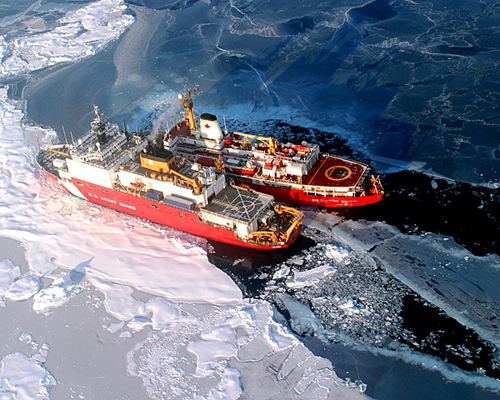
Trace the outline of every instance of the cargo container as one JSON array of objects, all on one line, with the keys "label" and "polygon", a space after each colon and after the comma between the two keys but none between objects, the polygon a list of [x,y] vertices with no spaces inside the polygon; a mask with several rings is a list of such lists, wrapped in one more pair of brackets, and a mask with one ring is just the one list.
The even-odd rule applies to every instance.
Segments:
[{"label": "cargo container", "polygon": [[185,210],[193,210],[195,207],[195,202],[192,200],[184,198],[179,196],[173,195],[166,195],[163,199],[164,203],[168,205],[174,206]]},{"label": "cargo container", "polygon": [[154,200],[161,201],[163,198],[164,197],[163,192],[153,189],[149,189],[147,192],[147,197]]}]

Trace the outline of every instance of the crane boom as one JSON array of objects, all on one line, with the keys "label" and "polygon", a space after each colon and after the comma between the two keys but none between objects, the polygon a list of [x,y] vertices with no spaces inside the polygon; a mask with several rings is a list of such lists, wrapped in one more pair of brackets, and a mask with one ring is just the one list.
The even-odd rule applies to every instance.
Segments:
[{"label": "crane boom", "polygon": [[266,137],[249,134],[245,133],[237,132],[233,132],[233,135],[243,136],[245,139],[252,138],[250,139],[255,139],[267,145],[269,154],[274,154],[278,149],[279,144],[277,140],[271,137]]},{"label": "crane boom", "polygon": [[48,151],[54,153],[59,154],[67,158],[70,157],[70,154],[50,148],[47,148]]}]

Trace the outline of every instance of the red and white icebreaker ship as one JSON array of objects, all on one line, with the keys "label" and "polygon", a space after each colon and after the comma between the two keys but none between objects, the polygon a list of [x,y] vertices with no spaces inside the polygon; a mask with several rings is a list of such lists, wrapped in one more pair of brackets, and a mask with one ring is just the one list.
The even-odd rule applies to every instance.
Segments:
[{"label": "red and white icebreaker ship", "polygon": [[197,122],[194,115],[192,95],[190,91],[179,97],[185,110],[185,117],[164,134],[164,148],[170,150],[176,155],[209,166],[224,166],[226,172],[239,186],[253,189],[273,196],[276,201],[301,205],[311,205],[323,207],[349,207],[367,205],[380,201],[384,193],[380,178],[371,174],[369,165],[329,154],[321,154],[318,145],[303,143],[299,145],[290,143],[282,144],[272,137],[267,137],[236,132],[222,132],[215,115],[204,113]]},{"label": "red and white icebreaker ship", "polygon": [[74,195],[100,205],[204,238],[238,246],[257,249],[274,249],[285,248],[294,242],[300,233],[303,214],[292,208],[275,205],[272,196],[229,184],[224,174],[217,173],[215,167],[205,167],[176,156],[171,152],[153,144],[154,134],[128,133],[125,127],[121,132],[116,124],[105,123],[98,108],[95,107],[95,118],[92,122],[90,131],[75,143],[49,146],[38,153],[37,160],[47,174]]}]

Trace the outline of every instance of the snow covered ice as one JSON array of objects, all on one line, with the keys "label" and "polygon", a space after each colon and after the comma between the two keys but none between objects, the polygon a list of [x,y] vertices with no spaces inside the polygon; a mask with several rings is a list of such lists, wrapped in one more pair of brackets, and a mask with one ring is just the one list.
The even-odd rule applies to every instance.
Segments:
[{"label": "snow covered ice", "polygon": [[26,275],[21,277],[10,285],[6,294],[7,299],[17,301],[26,300],[38,293],[41,288],[41,280],[34,274],[30,273]]},{"label": "snow covered ice", "polygon": [[[358,387],[351,387],[338,378],[329,362],[312,354],[288,329],[284,321],[268,303],[243,299],[241,291],[228,276],[207,261],[205,241],[127,216],[116,217],[114,212],[74,199],[39,174],[32,162],[34,150],[23,140],[22,114],[8,103],[4,89],[1,105],[2,129],[2,165],[5,172],[1,177],[2,234],[23,242],[28,270],[5,259],[0,264],[0,295],[7,312],[22,306],[23,314],[38,313],[40,318],[55,318],[81,296],[88,296],[87,304],[104,309],[108,315],[103,325],[98,319],[90,323],[97,336],[112,335],[123,345],[122,363],[128,351],[127,372],[142,379],[145,392],[152,398],[238,398],[246,387],[249,396],[263,398],[269,390],[288,398],[320,398],[340,394],[354,399],[362,396]],[[74,344],[86,348],[88,353],[97,352],[96,343],[70,343],[53,343],[46,362],[21,352],[2,352],[2,396],[12,393],[27,393],[27,398],[46,398],[49,392],[56,398],[64,398],[72,394],[106,396],[102,387],[82,387],[78,381],[65,381],[49,371],[63,368],[51,364],[51,354],[57,351],[68,352]],[[123,340],[131,340],[146,329],[147,337],[130,350]],[[118,379],[117,374],[94,366],[113,381]],[[270,380],[263,386],[260,377],[264,375]],[[30,325],[20,321],[21,329],[30,329]],[[101,294],[103,299],[90,296],[89,292]],[[43,129],[36,134],[45,141]],[[270,366],[277,370],[269,375]]]},{"label": "snow covered ice", "polygon": [[117,38],[133,21],[133,17],[124,13],[126,6],[122,0],[102,0],[73,11],[69,12],[59,20],[59,26],[52,30],[46,31],[45,24],[41,20],[42,26],[38,29],[31,27],[29,36],[20,37],[6,43],[4,36],[0,47],[2,62],[0,66],[0,75],[9,76],[28,72],[31,70],[43,68],[63,62],[71,62],[76,59],[91,56],[110,41]]},{"label": "snow covered ice", "polygon": [[[317,142],[327,150],[358,151],[362,159],[373,159],[381,172],[416,170],[431,175],[430,189],[438,191],[443,179],[474,183],[493,188],[498,186],[498,88],[495,21],[498,11],[494,2],[445,4],[438,0],[426,2],[348,1],[341,4],[307,1],[294,8],[287,2],[190,2],[170,4],[113,0],[75,2],[30,2],[5,6],[0,17],[0,116],[0,318],[0,398],[265,399],[375,398],[388,399],[497,398],[500,386],[493,376],[499,370],[498,342],[498,254],[475,255],[451,237],[435,232],[405,233],[386,222],[346,218],[308,208],[303,246],[284,261],[248,273],[265,288],[253,298],[245,297],[237,271],[229,275],[209,262],[213,249],[206,241],[87,203],[72,197],[43,176],[33,160],[38,147],[61,140],[61,126],[76,137],[88,126],[89,111],[95,102],[115,120],[125,118],[131,127],[159,127],[179,115],[174,98],[187,87],[201,87],[197,109],[225,116],[232,129],[274,135],[281,140]],[[444,313],[460,327],[474,334],[478,344],[445,342],[445,355],[432,353],[444,333],[437,329],[421,340],[402,317],[411,300],[421,310]],[[239,254],[230,265],[235,271],[253,263]],[[488,202],[493,220],[497,193],[491,192]],[[486,349],[485,371],[474,364]],[[454,366],[455,355],[468,369]]]},{"label": "snow covered ice", "polygon": [[[350,387],[337,377],[328,361],[313,356],[280,321],[276,321],[272,307],[262,302],[258,301],[228,308],[203,307],[200,314],[200,309],[189,307],[197,317],[194,322],[181,323],[185,328],[161,334],[155,331],[129,354],[129,367],[132,374],[141,376],[152,398],[189,398],[194,393],[202,398],[237,398],[241,395],[246,398],[328,398],[335,395],[344,398],[362,398],[359,389]],[[246,390],[242,393],[242,385]]]},{"label": "snow covered ice", "polygon": [[0,369],[0,395],[2,399],[44,399],[49,398],[49,391],[51,387],[56,384],[54,377],[36,361],[32,358],[28,357],[22,353],[13,353],[6,356],[1,360]]}]

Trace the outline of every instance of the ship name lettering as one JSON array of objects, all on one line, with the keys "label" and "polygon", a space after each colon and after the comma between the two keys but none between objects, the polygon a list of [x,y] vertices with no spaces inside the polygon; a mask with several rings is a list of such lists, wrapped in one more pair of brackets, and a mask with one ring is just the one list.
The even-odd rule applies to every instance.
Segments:
[{"label": "ship name lettering", "polygon": [[120,202],[119,201],[119,205],[123,207],[131,209],[136,210],[136,207],[131,205]]},{"label": "ship name lettering", "polygon": [[100,199],[107,202],[114,204],[118,203],[115,201],[117,200],[112,200],[104,197],[101,197]]}]

